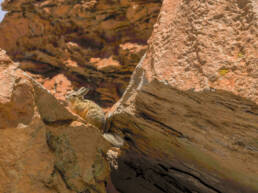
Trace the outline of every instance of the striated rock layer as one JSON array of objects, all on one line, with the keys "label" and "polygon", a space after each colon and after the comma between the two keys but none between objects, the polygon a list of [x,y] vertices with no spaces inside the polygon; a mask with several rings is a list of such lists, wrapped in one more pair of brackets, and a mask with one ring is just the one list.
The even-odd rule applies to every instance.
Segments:
[{"label": "striated rock layer", "polygon": [[[39,1],[35,0],[24,0],[12,1],[6,0],[3,4],[3,9],[8,12],[0,26],[0,33],[5,35],[0,36],[0,47],[6,50],[13,60],[20,62],[20,68],[38,73],[45,74],[48,78],[45,82],[53,78],[56,87],[48,85],[48,89],[52,90],[53,95],[63,86],[48,72],[62,73],[65,72],[65,76],[82,84],[91,87],[94,91],[91,97],[95,100],[101,101],[103,105],[110,106],[121,97],[129,81],[131,74],[139,60],[147,48],[147,40],[151,34],[153,25],[158,15],[161,4],[161,0],[148,0],[150,1],[136,0],[131,1],[125,0],[106,0],[102,1],[96,0],[79,1],[61,0],[62,1],[48,0]],[[78,84],[73,84],[72,87],[78,87]]]},{"label": "striated rock layer", "polygon": [[57,101],[55,97],[37,83],[29,76],[21,70],[0,50],[0,136],[0,192],[13,193],[17,192],[22,193],[76,193],[80,192],[95,193],[106,193],[106,184],[112,191],[112,186],[109,182],[110,171],[109,166],[104,156],[110,146],[105,141],[100,132],[96,127],[83,124],[76,116],[72,114],[62,105]]},{"label": "striated rock layer", "polygon": [[122,98],[114,107],[109,116],[109,130],[124,137],[127,143],[124,147],[124,153],[118,164],[120,169],[112,173],[113,182],[122,193],[160,193],[164,192],[168,193],[196,192],[201,193],[258,193],[258,71],[257,6],[257,1],[251,0],[209,0],[205,1],[193,0],[164,0],[158,20],[150,39],[147,52],[136,68],[129,85]]}]

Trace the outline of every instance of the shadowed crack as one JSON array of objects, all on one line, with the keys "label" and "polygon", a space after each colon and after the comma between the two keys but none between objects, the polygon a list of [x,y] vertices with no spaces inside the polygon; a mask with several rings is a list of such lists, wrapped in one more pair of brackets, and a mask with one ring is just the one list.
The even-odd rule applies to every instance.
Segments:
[{"label": "shadowed crack", "polygon": [[[170,167],[169,170],[174,170],[172,171],[178,172],[182,174],[187,175],[195,179],[196,180],[201,184],[209,189],[210,189],[215,192],[218,193],[223,193],[216,188],[210,185],[204,181],[200,178],[196,176],[189,172],[184,171],[180,169],[174,167]],[[170,171],[169,172],[170,174]]]},{"label": "shadowed crack", "polygon": [[178,131],[171,127],[170,127],[167,125],[157,120],[156,120],[147,114],[143,112],[141,112],[140,115],[142,117],[146,120],[148,120],[158,124],[175,133],[173,134],[177,136],[177,137],[186,138],[182,133]]}]

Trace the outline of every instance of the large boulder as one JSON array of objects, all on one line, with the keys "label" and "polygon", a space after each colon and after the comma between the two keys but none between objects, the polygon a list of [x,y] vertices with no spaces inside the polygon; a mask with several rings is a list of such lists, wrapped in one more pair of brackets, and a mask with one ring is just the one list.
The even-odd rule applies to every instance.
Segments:
[{"label": "large boulder", "polygon": [[82,123],[78,118],[67,110],[64,105],[60,104],[53,95],[52,95],[23,71],[19,69],[17,65],[10,60],[3,50],[0,50],[0,134],[0,192],[18,193],[61,193],[96,192],[106,193],[106,185],[109,181],[110,172],[108,163],[104,157],[109,147],[107,143],[101,135],[101,133],[96,127]]},{"label": "large boulder", "polygon": [[257,33],[257,1],[251,0],[209,0],[205,1],[193,0],[164,0],[159,17],[150,40],[146,54],[139,63],[135,70],[128,87],[120,101],[115,105],[109,115],[109,130],[123,137],[126,142],[123,148],[123,153],[119,161],[119,169],[113,172],[112,177],[114,183],[122,193],[160,193],[164,192],[168,193],[196,192],[201,193],[253,193],[258,192],[258,78],[257,48],[258,44]]}]

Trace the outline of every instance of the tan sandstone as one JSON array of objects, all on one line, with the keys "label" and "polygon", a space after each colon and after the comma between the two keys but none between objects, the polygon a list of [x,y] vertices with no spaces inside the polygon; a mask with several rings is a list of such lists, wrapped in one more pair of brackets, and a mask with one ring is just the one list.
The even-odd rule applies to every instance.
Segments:
[{"label": "tan sandstone", "polygon": [[109,165],[104,156],[110,146],[104,139],[99,131],[96,127],[82,123],[76,116],[72,114],[61,104],[50,93],[23,71],[18,68],[18,65],[13,63],[3,50],[0,51],[0,124],[0,192],[13,193],[17,192],[22,193],[73,193],[80,192],[103,193],[107,192],[106,185],[108,183],[109,189],[115,188],[110,184],[110,172]]}]

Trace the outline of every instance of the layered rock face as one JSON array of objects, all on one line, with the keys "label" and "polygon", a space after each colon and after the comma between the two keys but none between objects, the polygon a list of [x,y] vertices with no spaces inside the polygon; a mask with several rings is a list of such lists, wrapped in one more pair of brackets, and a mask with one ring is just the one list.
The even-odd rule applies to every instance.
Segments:
[{"label": "layered rock face", "polygon": [[160,193],[164,192],[177,193],[185,192],[212,193],[253,193],[258,192],[258,74],[257,1],[247,0],[209,0],[205,1],[191,0],[164,0],[159,17],[149,42],[149,49],[136,68],[129,85],[123,96],[110,112],[109,119],[109,130],[123,136],[127,143],[124,147],[124,153],[119,163],[119,170],[112,174],[113,181],[119,190],[124,193]]},{"label": "layered rock face", "polygon": [[76,116],[71,113],[61,104],[46,90],[20,69],[0,50],[0,136],[0,192],[39,193],[74,193],[78,192],[105,193],[107,184],[112,188],[109,182],[110,171],[109,166],[104,156],[110,146],[106,142],[97,128],[93,126],[83,124]]},{"label": "layered rock face", "polygon": [[[258,193],[258,109],[257,26],[257,2],[253,0],[164,0],[163,5],[151,37],[148,42],[148,49],[136,68],[124,95],[109,113],[107,130],[123,137],[125,143],[121,150],[114,148],[108,151],[108,158],[115,170],[111,173],[112,181],[118,191],[125,193],[180,193],[184,192],[199,193]],[[0,28],[0,32],[7,35],[0,37],[0,47],[4,47],[13,58],[20,62],[19,68],[42,73],[54,71],[54,77],[47,84],[59,91],[60,84],[68,88],[75,85],[62,83],[63,77],[67,77],[67,70],[74,79],[73,73],[81,74],[84,79],[83,85],[88,85],[97,91],[92,95],[105,104],[111,104],[118,99],[126,85],[134,65],[146,49],[146,42],[159,9],[160,2],[124,1],[81,1],[77,2],[59,1],[5,1],[4,8],[10,11]],[[50,94],[35,82],[6,57],[1,53],[0,96],[0,133],[1,143],[0,154],[4,156],[0,160],[0,192],[105,192],[115,188],[108,184],[109,168],[103,156],[109,146],[103,140],[97,128],[82,123],[77,116],[72,114]],[[57,75],[56,68],[61,69],[61,73]]]},{"label": "layered rock face", "polygon": [[161,0],[151,0],[147,1],[137,0],[130,1],[124,0],[119,1],[108,0],[100,1],[96,0],[82,1],[74,1],[66,0],[56,1],[52,0],[36,1],[27,0],[11,1],[7,0],[3,3],[3,7],[8,13],[1,24],[0,29],[0,33],[5,35],[0,37],[0,47],[6,50],[13,60],[19,61],[22,69],[44,74],[49,78],[47,80],[43,78],[43,83],[52,78],[55,86],[46,83],[47,88],[54,94],[63,86],[56,81],[59,72],[63,76],[73,81],[77,82],[77,84],[73,82],[71,87],[77,87],[81,85],[93,88],[92,99],[96,100],[106,107],[110,106],[120,98],[126,87],[129,81],[131,74],[139,60],[147,48],[147,40],[152,32],[152,28],[158,15],[161,4]]}]

